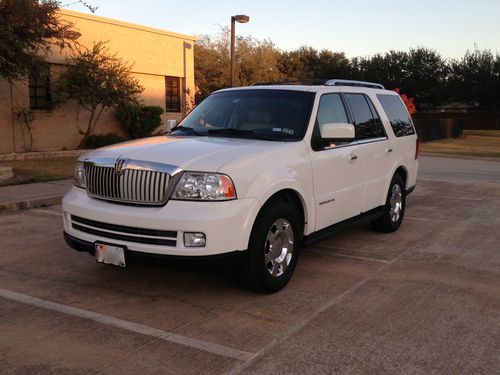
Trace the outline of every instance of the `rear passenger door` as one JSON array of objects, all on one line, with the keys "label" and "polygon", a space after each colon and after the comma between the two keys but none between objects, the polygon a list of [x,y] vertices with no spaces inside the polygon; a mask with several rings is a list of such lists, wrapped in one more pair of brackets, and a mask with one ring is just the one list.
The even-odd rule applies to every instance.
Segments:
[{"label": "rear passenger door", "polygon": [[366,212],[385,203],[387,182],[392,169],[394,159],[394,155],[391,142],[387,135],[379,115],[372,101],[368,95],[362,93],[350,92],[345,92],[345,97],[348,103],[354,122],[358,147],[357,151],[363,185],[362,212]]}]

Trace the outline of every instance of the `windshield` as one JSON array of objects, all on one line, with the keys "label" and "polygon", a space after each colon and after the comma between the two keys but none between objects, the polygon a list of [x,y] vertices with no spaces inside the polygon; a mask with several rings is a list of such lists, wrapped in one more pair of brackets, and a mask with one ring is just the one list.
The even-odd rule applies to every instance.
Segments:
[{"label": "windshield", "polygon": [[297,141],[303,139],[311,113],[315,94],[311,92],[284,90],[255,90],[228,91],[213,94],[203,101],[188,115],[182,121],[178,127],[174,128],[173,134],[191,136],[195,135],[226,137],[253,138],[280,141]]}]

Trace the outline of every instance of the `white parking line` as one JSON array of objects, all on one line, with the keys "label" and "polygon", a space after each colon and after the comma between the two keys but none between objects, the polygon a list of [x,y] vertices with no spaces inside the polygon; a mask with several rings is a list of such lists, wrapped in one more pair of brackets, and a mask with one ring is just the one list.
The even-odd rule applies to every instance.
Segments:
[{"label": "white parking line", "polygon": [[307,249],[306,252],[311,252],[319,254],[337,257],[351,259],[367,261],[373,262],[384,263],[389,263],[389,261],[387,260],[380,259],[368,257],[357,256],[340,253],[331,252],[314,249]]},{"label": "white parking line", "polygon": [[94,321],[98,323],[122,329],[128,331],[152,337],[169,342],[178,344],[214,354],[243,361],[248,361],[256,354],[249,352],[243,351],[213,343],[195,339],[136,323],[112,317],[94,312],[66,305],[52,302],[22,294],[3,289],[0,289],[0,297],[13,301],[45,309],[80,318]]},{"label": "white parking line", "polygon": [[311,314],[304,319],[291,326],[285,333],[280,336],[276,337],[258,351],[253,357],[246,361],[241,363],[226,373],[232,375],[238,374],[249,367],[254,363],[260,360],[265,355],[276,348],[280,344],[284,342],[294,334],[302,330],[317,317],[353,294],[371,280],[386,269],[392,264],[398,260],[412,248],[408,247],[395,258],[372,271],[364,278],[355,284],[350,288],[339,295],[333,297],[328,300]]}]

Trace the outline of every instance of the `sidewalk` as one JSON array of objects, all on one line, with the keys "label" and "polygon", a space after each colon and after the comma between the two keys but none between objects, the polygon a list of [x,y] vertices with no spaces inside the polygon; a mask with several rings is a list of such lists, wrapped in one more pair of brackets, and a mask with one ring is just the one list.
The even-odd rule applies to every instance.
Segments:
[{"label": "sidewalk", "polygon": [[70,189],[73,180],[69,180],[53,181],[52,182],[5,186],[0,188],[0,213],[17,211],[23,209],[40,207],[53,205],[61,203],[63,195]]}]

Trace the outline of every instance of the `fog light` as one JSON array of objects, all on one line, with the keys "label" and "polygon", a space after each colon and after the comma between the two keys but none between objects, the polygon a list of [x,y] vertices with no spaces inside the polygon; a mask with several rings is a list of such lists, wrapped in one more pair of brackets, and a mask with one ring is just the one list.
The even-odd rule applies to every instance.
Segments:
[{"label": "fog light", "polygon": [[201,233],[191,232],[185,232],[184,235],[184,246],[187,247],[204,247],[206,243],[205,234]]}]

